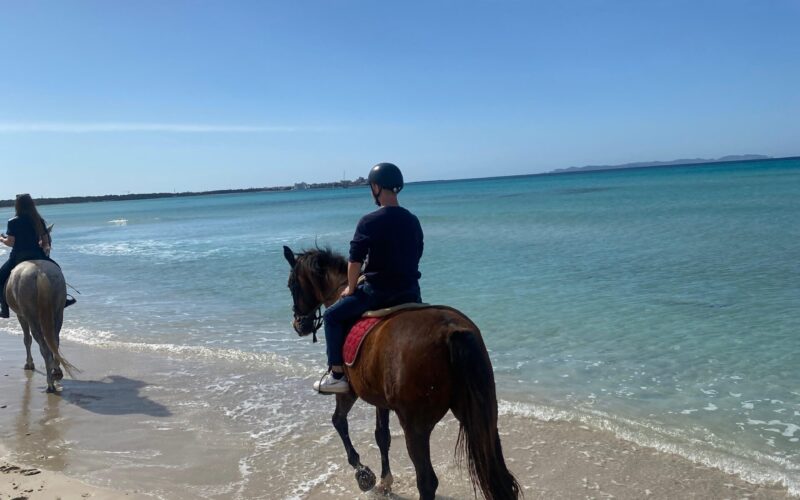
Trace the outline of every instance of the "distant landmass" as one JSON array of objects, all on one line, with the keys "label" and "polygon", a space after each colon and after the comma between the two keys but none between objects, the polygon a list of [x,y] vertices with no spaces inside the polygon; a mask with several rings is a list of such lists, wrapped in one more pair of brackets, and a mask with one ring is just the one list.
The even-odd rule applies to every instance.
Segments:
[{"label": "distant landmass", "polygon": [[[166,198],[265,192],[274,192],[298,190],[344,188],[367,185],[367,179],[360,177],[354,180],[346,180],[322,183],[297,183],[292,186],[281,186],[239,189],[232,189],[194,192],[150,193],[112,195],[36,198],[36,204],[41,205],[67,204],[91,202],[136,200]],[[617,165],[592,165],[580,167],[570,167],[539,174],[529,174],[515,177],[526,177],[530,175],[545,175],[594,171],[689,165],[697,165],[726,162],[756,161],[760,160],[779,159],[764,155],[747,154],[726,156],[715,159],[705,159],[701,158],[629,163]],[[14,200],[0,200],[0,207],[7,207],[14,206]],[[425,182],[439,182],[437,181],[421,181]]]},{"label": "distant landmass", "polygon": [[[297,183],[292,186],[283,186],[237,189],[218,190],[197,192],[151,193],[112,195],[86,196],[43,198],[35,198],[37,205],[70,204],[91,202],[136,200],[166,198],[229,194],[289,191],[296,190],[342,188],[357,186],[363,186],[367,184],[366,178],[360,177],[354,180],[346,180],[323,183],[307,183],[303,182]],[[7,207],[14,206],[15,200],[0,200],[0,207]]]},{"label": "distant landmass", "polygon": [[692,159],[678,159],[670,161],[661,161],[639,162],[614,165],[592,165],[580,167],[572,167],[554,170],[547,173],[562,173],[607,170],[638,168],[671,166],[682,165],[694,165],[725,162],[733,162],[763,160],[771,159],[772,157],[763,155],[751,154],[743,155],[731,155],[713,159],[694,158]]}]

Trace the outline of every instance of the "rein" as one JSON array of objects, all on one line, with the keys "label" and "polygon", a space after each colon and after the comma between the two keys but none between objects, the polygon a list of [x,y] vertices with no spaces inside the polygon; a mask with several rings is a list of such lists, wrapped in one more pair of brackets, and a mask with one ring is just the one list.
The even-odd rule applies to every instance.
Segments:
[{"label": "rein", "polygon": [[[322,304],[314,311],[312,321],[313,321],[312,334],[312,343],[318,343],[317,335],[317,331],[321,328],[323,324],[322,310]],[[308,315],[304,317],[300,317],[300,319],[306,318],[312,315]]]}]

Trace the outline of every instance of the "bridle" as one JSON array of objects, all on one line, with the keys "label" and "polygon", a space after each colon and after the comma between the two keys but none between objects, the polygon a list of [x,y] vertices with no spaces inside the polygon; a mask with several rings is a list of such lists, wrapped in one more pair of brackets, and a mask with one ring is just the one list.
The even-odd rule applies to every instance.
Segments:
[{"label": "bridle", "polygon": [[[289,278],[288,286],[292,295],[293,301],[292,309],[295,321],[294,328],[298,335],[305,336],[312,334],[312,342],[317,343],[317,331],[323,326],[322,306],[322,302],[314,309],[309,312],[302,313],[298,310],[297,303],[298,296],[303,296],[305,292],[300,285],[295,268],[293,268]],[[304,326],[309,328],[303,328]]]}]

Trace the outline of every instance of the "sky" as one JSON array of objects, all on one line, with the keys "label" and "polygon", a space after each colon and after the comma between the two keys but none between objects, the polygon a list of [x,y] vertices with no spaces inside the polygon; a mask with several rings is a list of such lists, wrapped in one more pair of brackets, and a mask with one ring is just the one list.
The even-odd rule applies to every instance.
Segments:
[{"label": "sky", "polygon": [[796,0],[688,0],[412,1],[394,2],[345,0],[287,1],[138,0],[134,2],[33,0],[0,2],[0,200],[28,191],[36,197],[226,189],[322,182],[366,175],[373,164],[387,160],[401,166],[408,181],[527,174],[574,166],[754,153],[776,156],[800,156],[800,3]]}]

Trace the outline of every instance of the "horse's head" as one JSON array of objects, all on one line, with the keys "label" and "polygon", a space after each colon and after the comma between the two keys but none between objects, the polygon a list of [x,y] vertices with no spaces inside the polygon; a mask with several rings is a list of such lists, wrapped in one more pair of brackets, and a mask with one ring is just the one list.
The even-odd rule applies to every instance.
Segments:
[{"label": "horse's head", "polygon": [[322,325],[321,307],[329,301],[338,290],[342,277],[337,275],[342,274],[346,275],[346,263],[342,257],[327,249],[313,249],[296,255],[289,247],[284,246],[284,255],[291,268],[288,283],[288,287],[292,295],[294,316],[292,324],[298,335],[303,336],[316,333]]}]

